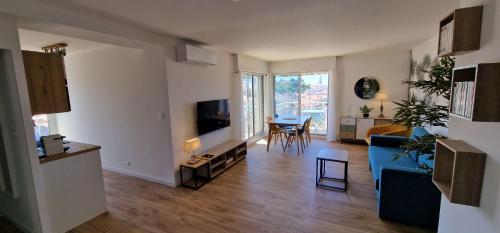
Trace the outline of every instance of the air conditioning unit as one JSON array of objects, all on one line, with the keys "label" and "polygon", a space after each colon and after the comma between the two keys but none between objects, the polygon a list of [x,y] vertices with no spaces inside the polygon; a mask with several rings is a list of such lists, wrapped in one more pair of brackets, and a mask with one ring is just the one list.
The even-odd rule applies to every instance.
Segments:
[{"label": "air conditioning unit", "polygon": [[207,66],[211,66],[216,65],[216,57],[215,52],[199,47],[187,44],[176,45],[176,52],[177,62],[191,64]]}]

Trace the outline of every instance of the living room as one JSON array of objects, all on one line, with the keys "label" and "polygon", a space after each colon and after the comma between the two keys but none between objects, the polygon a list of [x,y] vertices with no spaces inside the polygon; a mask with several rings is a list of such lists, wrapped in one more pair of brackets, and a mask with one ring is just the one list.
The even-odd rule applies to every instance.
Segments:
[{"label": "living room", "polygon": [[[206,3],[164,1],[118,3],[114,1],[103,2],[22,0],[0,3],[0,44],[7,80],[3,94],[7,114],[0,123],[12,126],[11,131],[2,126],[6,148],[21,156],[17,159],[6,156],[2,189],[11,185],[0,197],[0,231],[6,221],[12,226],[4,231],[47,232],[331,232],[495,232],[500,226],[498,196],[498,147],[495,143],[498,135],[497,97],[489,87],[499,86],[494,80],[481,86],[489,97],[476,97],[483,109],[474,108],[474,116],[457,112],[452,104],[449,119],[441,126],[424,127],[429,133],[457,140],[482,158],[477,165],[477,175],[462,175],[476,178],[454,184],[454,188],[440,185],[451,178],[425,173],[427,186],[419,186],[396,174],[396,181],[377,178],[373,150],[387,132],[376,132],[382,125],[394,122],[415,128],[430,122],[404,122],[401,105],[413,94],[423,98],[427,95],[416,86],[408,87],[408,81],[426,80],[426,73],[442,63],[440,28],[446,25],[450,15],[457,17],[471,7],[482,6],[479,20],[467,18],[465,22],[473,25],[459,30],[479,29],[479,35],[466,37],[476,42],[477,48],[453,52],[455,71],[466,68],[461,74],[469,75],[470,67],[478,64],[499,62],[497,51],[500,45],[498,4],[497,0],[427,1],[334,2],[326,1],[225,1]],[[48,115],[58,127],[49,127],[49,134],[61,134],[69,140],[98,146],[77,156],[39,158],[33,125],[33,103],[27,79],[30,74],[22,49],[44,53],[42,46],[68,44],[64,49],[65,76],[71,109]],[[84,206],[73,207],[74,202],[87,200],[65,189],[65,174],[46,170],[66,160],[68,166],[86,176],[82,161],[70,161],[79,157],[92,158],[93,175],[88,187],[100,186],[92,194],[99,195],[94,213],[80,211]],[[315,176],[323,149],[346,152],[345,169],[343,163],[325,163],[327,176],[342,177],[339,190],[319,187]],[[213,132],[200,132],[200,105],[205,106],[204,112],[213,111],[209,101],[217,101],[219,120]],[[192,64],[191,58],[180,58],[183,49],[187,55],[191,48],[210,55],[202,59],[211,65]],[[460,154],[460,150],[439,139],[435,158],[437,164],[442,147]],[[231,158],[220,172],[210,169],[218,164],[219,153]],[[195,191],[183,186],[185,179],[200,178]],[[197,166],[209,168],[207,175],[189,173]],[[432,95],[427,105],[450,103]],[[368,87],[373,94],[360,94],[354,89]],[[467,201],[455,199],[461,196],[459,188],[466,189]],[[397,182],[388,189],[401,195],[386,196],[389,182]],[[409,136],[412,130],[403,130],[392,137]],[[365,119],[360,108],[366,105],[371,110]],[[408,156],[404,156],[388,166],[405,162]],[[390,203],[415,202],[413,207]],[[217,158],[198,158],[210,153]],[[274,135],[274,125],[282,130]],[[382,130],[398,128],[392,124]],[[84,50],[75,51],[83,42]],[[365,142],[372,134],[375,141]],[[437,170],[431,158],[431,169]],[[302,127],[308,120],[311,127]],[[64,193],[76,200],[64,198]]]}]

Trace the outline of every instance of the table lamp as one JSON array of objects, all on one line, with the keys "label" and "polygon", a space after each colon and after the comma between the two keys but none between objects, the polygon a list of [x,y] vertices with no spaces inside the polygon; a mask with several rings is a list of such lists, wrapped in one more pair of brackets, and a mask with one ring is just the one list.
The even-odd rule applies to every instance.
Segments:
[{"label": "table lamp", "polygon": [[199,161],[196,157],[194,152],[202,147],[201,142],[199,138],[191,138],[193,139],[186,140],[184,144],[184,151],[187,153],[192,153],[189,161],[188,162],[188,163],[193,164]]},{"label": "table lamp", "polygon": [[380,109],[380,113],[379,117],[383,118],[384,117],[383,112],[383,101],[389,100],[388,99],[388,97],[386,93],[382,91],[378,93],[375,100],[381,102]]}]

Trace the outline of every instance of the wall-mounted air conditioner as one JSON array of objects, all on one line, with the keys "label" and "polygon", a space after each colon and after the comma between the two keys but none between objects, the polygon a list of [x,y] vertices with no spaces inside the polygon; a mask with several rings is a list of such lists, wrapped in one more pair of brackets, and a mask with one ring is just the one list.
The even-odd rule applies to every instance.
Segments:
[{"label": "wall-mounted air conditioner", "polygon": [[199,47],[187,44],[176,45],[176,50],[177,62],[184,63],[200,65],[207,66],[211,66],[216,65],[216,57],[215,52]]}]

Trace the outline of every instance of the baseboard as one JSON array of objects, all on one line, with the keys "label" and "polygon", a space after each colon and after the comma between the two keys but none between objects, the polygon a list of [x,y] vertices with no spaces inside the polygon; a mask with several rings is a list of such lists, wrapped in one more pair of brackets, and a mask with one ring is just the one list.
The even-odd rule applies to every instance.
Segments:
[{"label": "baseboard", "polygon": [[30,229],[23,224],[20,223],[14,219],[5,214],[6,213],[0,212],[0,217],[5,219],[17,228],[23,232],[29,233],[34,232],[34,231]]},{"label": "baseboard", "polygon": [[176,183],[174,182],[159,178],[153,177],[139,173],[131,171],[128,171],[117,168],[107,166],[103,166],[102,165],[103,169],[119,173],[125,175],[136,177],[142,179],[161,184],[172,187],[176,187]]}]

